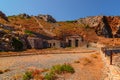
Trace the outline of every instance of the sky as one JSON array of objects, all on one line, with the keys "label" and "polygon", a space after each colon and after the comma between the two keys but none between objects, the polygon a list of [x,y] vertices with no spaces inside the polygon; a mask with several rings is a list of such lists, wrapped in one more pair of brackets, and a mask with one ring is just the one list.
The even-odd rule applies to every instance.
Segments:
[{"label": "sky", "polygon": [[0,3],[0,10],[6,14],[7,16],[14,15],[22,13],[26,13],[30,15],[47,14],[51,15],[58,21],[74,20],[76,19],[83,18],[89,16],[104,15],[108,15],[106,16],[112,15],[112,16],[114,15],[119,16],[120,14],[120,0],[1,0]]}]

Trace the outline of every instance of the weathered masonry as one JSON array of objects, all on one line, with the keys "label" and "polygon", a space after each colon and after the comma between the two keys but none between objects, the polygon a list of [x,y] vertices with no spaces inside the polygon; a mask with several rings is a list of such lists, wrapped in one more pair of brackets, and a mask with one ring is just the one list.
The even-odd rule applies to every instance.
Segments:
[{"label": "weathered masonry", "polygon": [[49,48],[64,48],[66,46],[64,41],[58,40],[52,39],[54,40],[49,40],[47,41],[48,47]]},{"label": "weathered masonry", "polygon": [[49,39],[49,40],[36,37],[28,37],[27,40],[30,47],[30,48],[37,49],[50,48],[59,48],[72,47],[80,47],[84,44],[83,37],[82,37],[78,35],[73,35],[75,36],[70,36],[66,37],[66,40],[62,41],[63,40],[53,39]]},{"label": "weathered masonry", "polygon": [[31,48],[38,49],[42,49],[43,47],[43,40],[40,38],[32,37],[28,37],[27,39],[29,44]]},{"label": "weathered masonry", "polygon": [[70,36],[66,38],[67,47],[80,47],[82,45],[83,39],[80,35],[73,35],[75,36]]}]

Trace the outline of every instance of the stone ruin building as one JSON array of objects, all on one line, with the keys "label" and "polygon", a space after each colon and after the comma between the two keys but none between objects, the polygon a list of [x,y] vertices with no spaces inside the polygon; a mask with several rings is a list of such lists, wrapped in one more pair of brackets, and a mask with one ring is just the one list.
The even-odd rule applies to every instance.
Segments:
[{"label": "stone ruin building", "polygon": [[54,40],[49,40],[47,41],[48,45],[48,48],[65,48],[66,46],[65,41],[58,40],[52,39]]},{"label": "stone ruin building", "polygon": [[67,47],[78,47],[82,46],[83,42],[83,37],[79,35],[74,35],[72,36],[68,36],[66,39]]},{"label": "stone ruin building", "polygon": [[84,41],[83,42],[83,37],[82,37],[79,35],[72,35],[74,36],[70,36],[66,37],[66,40],[62,41],[63,40],[52,39],[48,39],[48,40],[37,37],[29,37],[27,38],[30,48],[38,49],[49,48],[59,48],[72,47],[81,47],[82,46]]},{"label": "stone ruin building", "polygon": [[42,49],[43,47],[43,40],[41,38],[33,37],[29,37],[27,38],[30,48],[38,49]]}]

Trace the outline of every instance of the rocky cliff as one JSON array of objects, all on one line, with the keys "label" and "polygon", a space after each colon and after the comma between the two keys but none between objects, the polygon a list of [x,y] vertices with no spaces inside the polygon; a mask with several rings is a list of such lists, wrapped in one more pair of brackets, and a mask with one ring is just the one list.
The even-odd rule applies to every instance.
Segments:
[{"label": "rocky cliff", "polygon": [[83,18],[78,20],[78,21],[80,24],[84,24],[90,27],[91,28],[95,29],[95,31],[98,36],[102,36],[106,37],[111,38],[114,36],[115,37],[120,37],[118,36],[120,32],[119,33],[120,29],[119,31],[120,23],[120,17],[118,16],[90,16],[92,17]]},{"label": "rocky cliff", "polygon": [[[27,47],[24,45],[26,45],[24,37],[27,33],[28,36],[37,37],[39,37],[43,39],[51,39],[51,38],[50,34],[52,33],[56,35],[55,39],[65,39],[66,36],[75,35],[79,35],[83,36],[83,38],[89,41],[93,41],[96,42],[98,41],[98,37],[102,37],[109,38],[115,37],[120,38],[120,17],[118,16],[92,16],[84,18],[79,19],[74,21],[69,21],[57,22],[53,17],[49,15],[45,15],[31,16],[27,14],[22,14],[10,16],[7,17],[3,12],[0,12],[0,40],[1,42],[0,47],[2,47],[4,45],[5,48],[4,49],[12,50],[13,48],[13,46],[11,44],[14,38],[19,39],[18,41],[23,41],[23,47]],[[5,36],[10,36],[9,39]],[[9,41],[11,42],[6,42],[6,40]],[[6,47],[7,46],[9,47]]]},{"label": "rocky cliff", "polygon": [[39,14],[37,17],[44,20],[45,21],[55,23],[57,21],[50,15],[45,15]]}]

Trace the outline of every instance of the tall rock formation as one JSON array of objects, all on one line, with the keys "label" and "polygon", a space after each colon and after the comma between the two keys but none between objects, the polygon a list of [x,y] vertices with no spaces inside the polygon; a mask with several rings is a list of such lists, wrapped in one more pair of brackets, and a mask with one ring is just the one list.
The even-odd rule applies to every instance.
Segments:
[{"label": "tall rock formation", "polygon": [[98,36],[102,36],[110,38],[114,37],[112,36],[119,37],[114,35],[117,35],[119,33],[120,21],[120,17],[118,16],[91,16],[89,17],[80,19],[77,21],[81,24],[84,24],[90,27],[91,28],[95,29],[95,31]]}]

